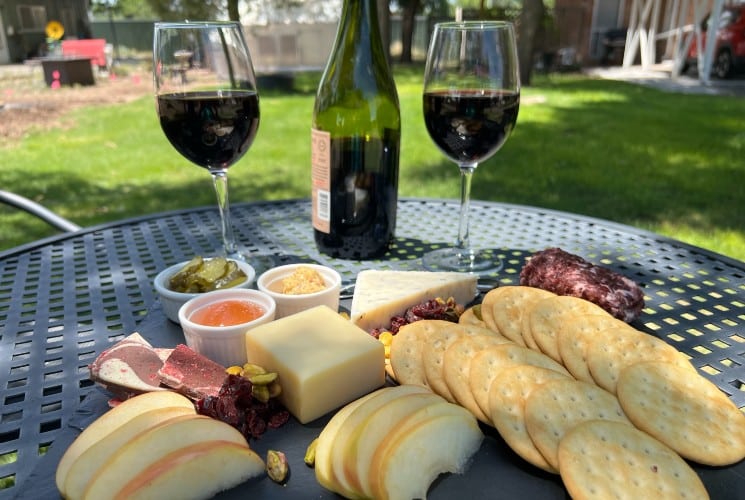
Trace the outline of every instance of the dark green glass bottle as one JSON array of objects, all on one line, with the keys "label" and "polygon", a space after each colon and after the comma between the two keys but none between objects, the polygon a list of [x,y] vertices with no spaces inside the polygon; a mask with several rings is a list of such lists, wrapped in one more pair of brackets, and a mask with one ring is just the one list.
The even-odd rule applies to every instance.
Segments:
[{"label": "dark green glass bottle", "polygon": [[396,216],[400,138],[400,111],[397,93],[381,38],[377,14],[376,0],[345,0],[334,46],[317,92],[312,123],[312,181],[313,223],[315,239],[319,251],[334,257],[349,259],[368,259],[377,257],[386,252],[394,236]]}]

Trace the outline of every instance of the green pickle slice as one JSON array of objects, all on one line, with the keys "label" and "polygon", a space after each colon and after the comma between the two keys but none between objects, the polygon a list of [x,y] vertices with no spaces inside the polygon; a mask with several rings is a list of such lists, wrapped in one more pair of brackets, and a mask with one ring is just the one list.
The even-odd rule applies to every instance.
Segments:
[{"label": "green pickle slice", "polygon": [[209,259],[204,259],[200,256],[196,256],[170,278],[168,285],[171,290],[183,293],[199,293],[236,286],[245,280],[247,276],[236,263],[223,257],[217,257]]}]

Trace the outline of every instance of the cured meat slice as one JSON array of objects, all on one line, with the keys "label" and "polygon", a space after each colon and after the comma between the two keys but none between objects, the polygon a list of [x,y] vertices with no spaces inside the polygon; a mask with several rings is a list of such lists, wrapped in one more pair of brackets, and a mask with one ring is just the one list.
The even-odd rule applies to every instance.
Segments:
[{"label": "cured meat slice", "polygon": [[143,338],[137,333],[133,333],[107,350],[103,351],[89,367],[90,378],[111,392],[119,399],[125,400],[137,394],[166,389],[161,386],[158,371],[163,366],[163,360],[157,351]]},{"label": "cured meat slice", "polygon": [[543,289],[561,295],[575,296],[597,304],[615,317],[628,323],[634,320],[640,315],[644,305],[644,294],[640,287],[632,280],[610,269],[589,262],[579,256],[566,252],[559,248],[550,248],[534,254],[521,270],[519,284]]},{"label": "cured meat slice", "polygon": [[227,376],[225,368],[219,364],[200,354],[183,344],[179,344],[171,353],[158,372],[161,383],[193,399],[199,399],[209,396],[217,396]]}]

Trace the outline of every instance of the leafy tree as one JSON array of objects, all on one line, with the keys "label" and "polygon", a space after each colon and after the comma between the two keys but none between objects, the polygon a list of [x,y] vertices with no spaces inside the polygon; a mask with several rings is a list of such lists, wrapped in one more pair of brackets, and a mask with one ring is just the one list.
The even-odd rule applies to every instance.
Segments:
[{"label": "leafy tree", "polygon": [[[197,20],[217,19],[224,10],[225,6],[225,0],[92,0],[91,9],[94,15],[104,15],[119,18],[153,18],[168,21],[179,21],[188,19]],[[232,15],[233,7],[237,18],[237,7],[239,0],[227,0],[228,13]]]},{"label": "leafy tree", "polygon": [[219,0],[146,0],[156,14],[159,19],[167,21],[177,21],[189,19],[194,20],[208,20],[217,18],[223,6],[223,2]]},{"label": "leafy tree", "polygon": [[543,23],[546,12],[543,0],[523,0],[523,7],[520,15],[519,22],[518,54],[521,82],[525,85],[529,85],[534,64],[534,56],[538,48],[536,41],[541,34],[541,27]]},{"label": "leafy tree", "polygon": [[151,7],[147,0],[93,0],[91,3],[91,11],[96,16],[111,16],[117,19],[125,18],[129,19],[133,18],[140,19],[152,19],[156,17],[155,13]]},{"label": "leafy tree", "polygon": [[239,4],[239,0],[227,0],[227,6],[228,18],[233,21],[240,21]]},{"label": "leafy tree", "polygon": [[438,16],[447,15],[450,9],[450,6],[447,0],[397,0],[396,2],[400,9],[402,18],[401,29],[401,35],[402,49],[400,59],[401,63],[412,63],[412,54],[413,38],[416,15],[425,11],[433,15]]},{"label": "leafy tree", "polygon": [[424,0],[399,0],[399,3],[402,7],[401,34],[401,39],[402,45],[400,58],[400,62],[405,63],[412,63],[412,48],[416,14],[420,11]]}]

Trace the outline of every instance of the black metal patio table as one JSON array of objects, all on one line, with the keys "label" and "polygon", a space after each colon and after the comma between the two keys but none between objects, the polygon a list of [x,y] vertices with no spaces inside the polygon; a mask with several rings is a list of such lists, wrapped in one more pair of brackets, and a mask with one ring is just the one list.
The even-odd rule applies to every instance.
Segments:
[{"label": "black metal patio table", "polygon": [[[163,317],[151,281],[162,268],[198,254],[211,255],[219,248],[219,216],[213,207],[157,214],[89,228],[35,242],[0,253],[0,480],[8,487],[0,490],[0,498],[55,498],[54,471],[61,454],[82,426],[106,410],[106,395],[89,381],[87,366],[103,350],[136,330],[158,347],[183,342],[179,329]],[[517,284],[520,268],[534,251],[556,246],[623,273],[644,287],[647,307],[634,326],[659,337],[690,356],[694,365],[720,388],[741,408],[745,407],[745,263],[645,231],[607,221],[539,208],[496,203],[472,202],[471,237],[475,246],[497,247],[506,265],[491,277],[503,284]],[[308,199],[238,204],[232,208],[236,237],[251,255],[272,255],[277,264],[300,261],[317,262],[334,267],[350,282],[362,268],[419,270],[423,253],[454,241],[454,218],[458,208],[456,200],[400,199],[395,244],[383,259],[363,262],[334,259],[318,253],[313,242]],[[466,475],[440,478],[431,491],[431,498],[452,498],[467,491],[469,498],[492,497],[497,490],[503,498],[566,498],[566,493],[557,477],[537,471],[514,455],[495,432],[487,432],[487,438]],[[257,498],[334,498],[316,484],[311,470],[302,465],[302,453],[324,423],[323,419],[302,427],[296,421],[255,443],[258,450],[273,446],[287,451],[294,473],[285,488],[264,480],[244,486]],[[745,464],[722,468],[696,467],[713,498],[745,498]],[[222,494],[226,499],[246,493],[239,490]]]}]

